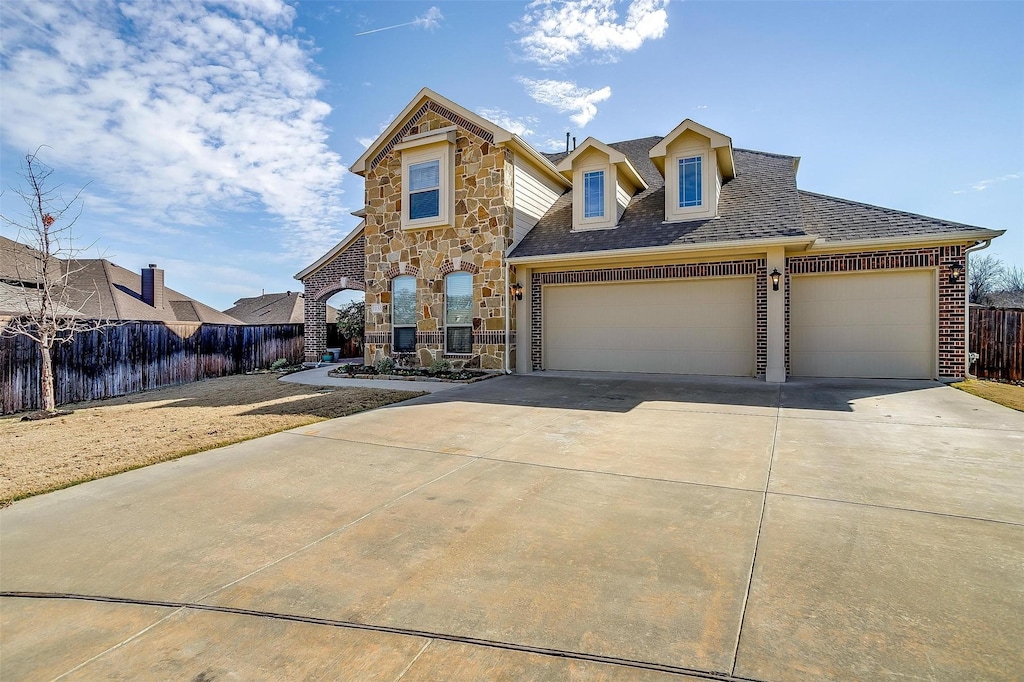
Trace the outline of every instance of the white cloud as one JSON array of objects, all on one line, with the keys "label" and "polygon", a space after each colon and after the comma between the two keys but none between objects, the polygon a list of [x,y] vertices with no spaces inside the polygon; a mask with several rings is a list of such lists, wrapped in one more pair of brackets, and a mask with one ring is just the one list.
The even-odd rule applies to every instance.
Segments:
[{"label": "white cloud", "polygon": [[520,117],[516,117],[504,110],[496,108],[479,108],[476,113],[488,120],[516,135],[522,137],[531,136],[535,134],[532,126],[536,126],[539,121],[536,117],[528,116]]},{"label": "white cloud", "polygon": [[3,58],[0,68],[5,94],[0,103],[0,129],[5,147],[21,151],[48,144],[47,163],[93,179],[95,192],[105,191],[145,220],[166,224],[216,224],[212,213],[263,210],[279,219],[293,252],[316,256],[337,241],[342,216],[341,187],[345,172],[339,156],[328,148],[324,120],[331,108],[316,96],[323,83],[313,74],[307,46],[289,34],[296,11],[282,0],[228,0],[209,6],[185,0],[115,2],[111,0],[14,0],[5,6],[2,34]]},{"label": "white cloud", "polygon": [[971,185],[970,190],[955,190],[953,194],[963,194],[969,191],[978,192],[983,191],[995,184],[1013,180],[1021,179],[1024,175],[1020,173],[1009,174],[976,182]]},{"label": "white cloud", "polygon": [[520,76],[516,79],[526,90],[528,95],[537,102],[554,108],[561,113],[573,112],[569,119],[582,128],[597,115],[597,103],[609,99],[612,93],[610,86],[606,86],[597,90],[581,87],[572,81],[545,80],[535,80]]},{"label": "white cloud", "polygon": [[384,131],[390,125],[394,118],[395,117],[391,116],[380,123],[376,132],[371,136],[361,136],[356,138],[356,141],[365,148],[368,148]]},{"label": "white cloud", "polygon": [[668,0],[633,0],[628,4],[625,20],[620,23],[615,0],[575,0],[564,2],[553,0],[536,0],[527,6],[527,13],[511,28],[524,36],[517,41],[526,59],[545,66],[560,66],[591,53],[613,61],[619,52],[636,51],[646,40],[662,38],[668,26],[667,7]]},{"label": "white cloud", "polygon": [[440,20],[444,18],[439,8],[435,6],[431,6],[422,16],[417,17],[413,22],[415,26],[431,30],[438,28]]}]

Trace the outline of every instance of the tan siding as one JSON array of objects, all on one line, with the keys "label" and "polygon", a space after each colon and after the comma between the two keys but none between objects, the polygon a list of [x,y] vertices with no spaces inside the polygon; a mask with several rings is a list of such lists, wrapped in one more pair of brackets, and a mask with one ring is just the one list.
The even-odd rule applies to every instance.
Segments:
[{"label": "tan siding", "polygon": [[517,156],[514,160],[514,177],[513,181],[514,211],[513,246],[519,243],[535,225],[562,193],[558,186]]}]

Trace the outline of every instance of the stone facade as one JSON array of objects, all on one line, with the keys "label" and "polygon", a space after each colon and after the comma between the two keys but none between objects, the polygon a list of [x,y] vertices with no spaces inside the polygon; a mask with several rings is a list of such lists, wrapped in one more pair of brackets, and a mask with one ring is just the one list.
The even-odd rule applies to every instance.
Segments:
[{"label": "stone facade", "polygon": [[[391,280],[400,275],[413,275],[417,283],[417,308],[416,363],[427,366],[435,359],[446,357],[456,365],[477,366],[486,369],[502,369],[505,358],[505,310],[508,288],[502,259],[512,237],[511,182],[511,153],[495,145],[490,134],[431,101],[417,110],[374,159],[365,174],[366,209],[365,230],[365,271],[367,318],[365,346],[367,363],[393,354],[391,339]],[[454,184],[455,188],[454,225],[404,230],[401,221],[402,183],[402,153],[393,149],[403,138],[456,125]],[[473,347],[470,355],[446,355],[444,345],[445,276],[458,270],[473,274]]]}]

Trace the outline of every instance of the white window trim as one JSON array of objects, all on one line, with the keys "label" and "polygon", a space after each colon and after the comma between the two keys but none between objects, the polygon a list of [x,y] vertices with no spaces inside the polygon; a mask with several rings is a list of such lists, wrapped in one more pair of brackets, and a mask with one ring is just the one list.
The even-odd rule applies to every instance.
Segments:
[{"label": "white window trim", "polygon": [[[449,356],[472,356],[473,352],[473,338],[472,340],[473,329],[472,304],[470,321],[466,324],[458,324],[450,325],[448,322],[448,279],[454,275],[468,275],[470,278],[470,287],[471,295],[475,302],[475,296],[472,296],[474,289],[473,273],[461,270],[457,270],[448,274],[444,278],[443,329],[443,341],[444,355]],[[470,352],[458,352],[449,350],[448,345],[448,337],[447,333],[449,328],[468,328],[470,331]]]},{"label": "white window trim", "polygon": [[[695,148],[691,147],[674,150],[666,157],[666,222],[676,222],[711,218],[717,215],[717,197],[713,196],[715,189],[712,179],[717,172],[717,164],[713,161],[714,157],[707,148]],[[683,159],[695,157],[701,158],[701,191],[702,205],[693,207],[679,207],[679,162]]]},{"label": "white window trim", "polygon": [[[440,132],[417,139],[410,139],[395,147],[401,150],[402,164],[401,224],[403,229],[415,229],[454,225],[454,131]],[[439,161],[439,215],[412,220],[409,216],[409,169],[411,165],[427,162],[435,160]]]},{"label": "white window trim", "polygon": [[[416,278],[411,275],[401,275],[392,279],[390,288],[391,296],[391,329],[392,333],[391,342],[392,352],[415,352],[415,336],[417,325],[415,321],[411,324],[396,324],[394,319],[396,310],[395,291],[395,284],[400,280],[409,279],[413,282],[414,301],[418,301],[418,288]],[[398,327],[405,328],[413,328],[414,332],[414,338],[413,351],[397,351],[397,335],[395,331]],[[418,310],[418,305],[414,305],[414,310]]]},{"label": "white window trim", "polygon": [[[614,164],[606,163],[590,163],[573,169],[573,178],[578,178],[578,182],[574,182],[573,211],[573,231],[582,231],[602,229],[612,229],[616,227],[618,215],[617,206],[617,186],[618,182],[617,169]],[[604,216],[585,218],[585,174],[597,171],[604,171]]]}]

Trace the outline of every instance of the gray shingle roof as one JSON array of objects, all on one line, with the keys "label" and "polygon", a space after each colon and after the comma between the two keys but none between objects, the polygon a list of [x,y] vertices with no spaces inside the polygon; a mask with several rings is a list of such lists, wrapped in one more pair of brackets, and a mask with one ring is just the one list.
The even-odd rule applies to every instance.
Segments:
[{"label": "gray shingle roof", "polygon": [[[247,324],[265,324],[304,323],[304,293],[290,292],[264,294],[257,297],[243,298],[236,301],[234,306],[224,311],[228,315],[236,318]],[[327,306],[327,323],[333,323],[337,321],[337,310],[331,306]]]},{"label": "gray shingle roof", "polygon": [[[105,259],[60,260],[61,266],[71,271],[66,304],[76,314],[89,318],[172,322],[190,321],[223,324],[239,324],[238,320],[175,290],[165,287],[165,307],[158,309],[145,303],[141,296],[141,274],[127,270]],[[38,262],[41,256],[38,251],[18,242],[0,236],[0,279],[7,280],[1,300],[0,314],[16,315],[24,309],[24,296],[17,295],[21,288],[14,280],[30,282],[38,280],[32,267],[7,267],[16,262],[20,264]]]},{"label": "gray shingle roof", "polygon": [[[718,218],[665,224],[665,181],[647,154],[662,138],[648,137],[608,145],[625,154],[650,187],[634,196],[615,229],[572,232],[572,191],[564,193],[512,252],[511,258],[651,247],[662,247],[818,235],[818,242],[927,235],[984,229],[797,190],[795,157],[742,149],[734,149],[736,176],[721,187]],[[566,152],[544,155],[555,164],[564,158]]]},{"label": "gray shingle roof", "polygon": [[819,241],[843,241],[878,238],[909,237],[978,230],[983,228],[924,216],[800,190],[799,194],[804,227],[807,232],[819,236]]}]

